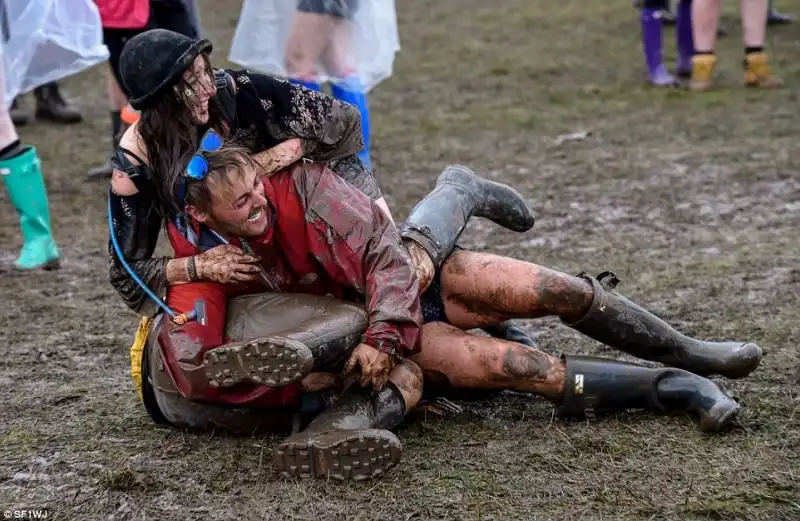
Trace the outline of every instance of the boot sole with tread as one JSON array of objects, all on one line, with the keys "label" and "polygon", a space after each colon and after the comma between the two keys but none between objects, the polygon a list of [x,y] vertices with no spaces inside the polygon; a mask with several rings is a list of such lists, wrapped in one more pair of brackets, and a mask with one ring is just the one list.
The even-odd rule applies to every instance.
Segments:
[{"label": "boot sole with tread", "polygon": [[377,429],[365,429],[353,431],[333,431],[299,441],[284,442],[275,449],[274,462],[277,471],[285,478],[331,478],[339,480],[351,479],[358,481],[377,477],[383,474],[401,459],[402,447],[398,438],[389,431]]},{"label": "boot sole with tread", "polygon": [[298,381],[310,373],[313,366],[313,355],[307,346],[301,342],[287,338],[269,337],[242,342],[229,346],[213,349],[206,353],[204,363],[205,371],[211,385],[215,387],[230,387],[242,382],[249,382],[277,387],[285,386]]}]

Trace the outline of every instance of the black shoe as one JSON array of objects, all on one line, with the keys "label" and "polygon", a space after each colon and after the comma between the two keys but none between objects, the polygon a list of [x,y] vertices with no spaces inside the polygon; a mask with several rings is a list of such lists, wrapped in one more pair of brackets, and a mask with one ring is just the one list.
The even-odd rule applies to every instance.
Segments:
[{"label": "black shoe", "polygon": [[82,118],[81,114],[67,101],[62,97],[59,87],[57,83],[51,82],[35,89],[34,93],[36,100],[36,118],[63,124],[71,124],[81,122]]}]

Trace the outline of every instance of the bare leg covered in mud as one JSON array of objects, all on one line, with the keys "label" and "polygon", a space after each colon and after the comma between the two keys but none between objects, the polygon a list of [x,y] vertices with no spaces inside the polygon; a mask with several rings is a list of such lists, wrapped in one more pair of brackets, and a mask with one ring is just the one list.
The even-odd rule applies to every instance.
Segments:
[{"label": "bare leg covered in mud", "polygon": [[587,312],[592,301],[593,291],[591,283],[586,280],[531,263],[492,254],[456,250],[446,261],[441,271],[442,297],[449,322],[460,328],[469,329],[494,324],[513,318],[536,318],[555,315],[570,321],[577,321]]},{"label": "bare leg covered in mud", "polygon": [[419,365],[430,383],[439,388],[483,389],[492,390],[513,390],[538,394],[554,401],[560,401],[563,396],[565,377],[565,365],[562,360],[534,348],[511,342],[470,334],[450,325],[438,322],[433,322],[424,325],[422,351],[411,359]]},{"label": "bare leg covered in mud", "polygon": [[654,361],[703,375],[717,374],[731,378],[742,378],[757,368],[762,356],[761,349],[755,344],[737,341],[718,342],[704,341],[686,336],[653,314],[613,290],[618,280],[609,271],[606,275],[615,281],[608,287],[598,279],[584,274],[573,276],[535,264],[492,254],[456,251],[445,262],[441,271],[441,294],[445,313],[450,323],[462,329],[481,327],[515,318],[537,318],[545,316],[558,316],[569,326],[593,339],[642,359]]}]

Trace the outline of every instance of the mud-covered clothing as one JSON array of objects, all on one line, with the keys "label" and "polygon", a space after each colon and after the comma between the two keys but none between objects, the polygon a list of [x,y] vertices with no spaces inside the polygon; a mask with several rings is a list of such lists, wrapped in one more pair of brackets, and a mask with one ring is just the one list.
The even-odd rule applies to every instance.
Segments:
[{"label": "mud-covered clothing", "polygon": [[[364,305],[370,321],[361,341],[385,353],[409,356],[418,351],[422,320],[415,268],[392,222],[374,202],[320,164],[298,163],[262,180],[270,212],[267,230],[263,235],[249,241],[274,289],[281,292],[327,295]],[[228,297],[265,291],[265,283],[257,281],[244,285],[198,282],[169,286],[167,294],[167,304],[178,313],[190,311],[198,299],[204,300],[206,307],[206,325],[191,323],[183,327],[191,339],[172,351],[162,344],[170,375],[183,396],[190,399],[243,406],[272,406],[285,405],[300,394],[298,385],[274,389],[264,385],[246,384],[227,389],[211,388],[202,370],[203,353],[222,344]],[[195,255],[219,243],[213,234],[203,226],[189,226],[178,220],[167,225],[168,236],[177,257]],[[185,345],[197,346],[186,350]]]},{"label": "mud-covered clothing", "polygon": [[[363,148],[358,109],[328,96],[273,77],[241,70],[227,70],[228,78],[235,87],[235,94],[220,88],[217,97],[217,103],[235,102],[228,141],[236,141],[254,153],[261,152],[291,138],[301,138],[305,157],[315,162],[326,162],[331,170],[372,199],[380,199],[381,193],[371,173],[354,154]],[[152,182],[153,172],[139,159],[119,149],[112,160],[114,167],[126,173],[137,187],[138,193],[132,196],[111,195],[111,209],[115,233],[127,261],[149,288],[160,296],[166,293],[166,258],[153,258],[163,218],[155,209]],[[110,281],[128,307],[139,313],[150,316],[156,309],[142,289],[123,268],[109,244],[110,260]],[[228,94],[232,99],[221,99]]]}]

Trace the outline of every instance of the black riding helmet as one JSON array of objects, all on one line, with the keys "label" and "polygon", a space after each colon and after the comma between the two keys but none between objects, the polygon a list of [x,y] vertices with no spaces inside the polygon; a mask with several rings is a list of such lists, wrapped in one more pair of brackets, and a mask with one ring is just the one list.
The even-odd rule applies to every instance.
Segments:
[{"label": "black riding helmet", "polygon": [[179,82],[184,72],[189,68],[196,57],[203,53],[210,53],[214,47],[208,39],[195,40],[176,32],[163,29],[152,29],[136,35],[125,44],[120,56],[120,73],[123,81],[131,96],[130,103],[133,108],[139,110],[152,106],[159,95]]}]

